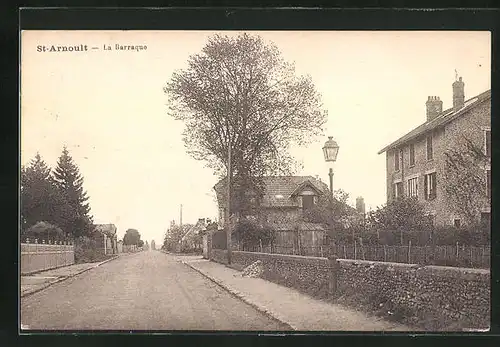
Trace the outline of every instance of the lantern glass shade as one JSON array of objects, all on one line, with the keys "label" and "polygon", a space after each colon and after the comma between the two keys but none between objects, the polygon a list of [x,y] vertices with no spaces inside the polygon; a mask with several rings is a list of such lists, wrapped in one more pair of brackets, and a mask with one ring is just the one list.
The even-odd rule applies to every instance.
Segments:
[{"label": "lantern glass shade", "polygon": [[329,137],[329,139],[325,144],[323,148],[324,157],[326,162],[334,162],[336,161],[339,148],[338,144],[333,140],[333,137]]}]

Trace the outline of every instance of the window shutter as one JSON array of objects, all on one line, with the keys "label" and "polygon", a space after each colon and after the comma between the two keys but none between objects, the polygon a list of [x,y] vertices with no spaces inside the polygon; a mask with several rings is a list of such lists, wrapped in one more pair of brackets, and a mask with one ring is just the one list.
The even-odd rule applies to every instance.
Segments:
[{"label": "window shutter", "polygon": [[432,194],[433,198],[435,198],[437,194],[436,193],[437,184],[436,179],[436,173],[434,173],[430,176],[432,176]]},{"label": "window shutter", "polygon": [[428,189],[428,181],[429,175],[425,175],[424,178],[424,196],[426,200],[429,198]]}]

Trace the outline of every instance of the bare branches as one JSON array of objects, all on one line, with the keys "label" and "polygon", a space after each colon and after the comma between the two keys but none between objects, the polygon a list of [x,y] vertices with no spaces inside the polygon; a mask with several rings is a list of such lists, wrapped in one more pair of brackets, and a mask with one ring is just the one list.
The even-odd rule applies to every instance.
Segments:
[{"label": "bare branches", "polygon": [[457,142],[453,148],[449,148],[445,153],[444,188],[446,194],[452,202],[456,212],[463,216],[469,225],[475,223],[481,208],[487,199],[485,165],[487,162],[487,158],[481,147],[476,145],[471,139],[464,136]]},{"label": "bare branches", "polygon": [[169,99],[169,114],[174,118],[185,122],[184,140],[189,153],[196,159],[203,160],[219,175],[223,175],[227,169],[227,152],[230,145],[233,153],[231,168],[235,175],[251,181],[251,177],[258,177],[277,172],[291,171],[295,163],[288,153],[288,149],[292,143],[301,144],[314,140],[315,136],[321,134],[323,125],[326,121],[326,111],[322,109],[321,98],[309,76],[296,76],[294,65],[284,61],[274,44],[265,44],[260,37],[244,34],[235,38],[219,35],[211,37],[201,53],[193,55],[188,61],[188,68],[174,73],[164,89]]}]

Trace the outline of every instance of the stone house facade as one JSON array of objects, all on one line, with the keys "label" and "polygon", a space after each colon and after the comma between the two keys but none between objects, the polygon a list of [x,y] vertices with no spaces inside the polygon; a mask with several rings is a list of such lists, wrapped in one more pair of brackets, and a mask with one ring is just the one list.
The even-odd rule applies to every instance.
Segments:
[{"label": "stone house facade", "polygon": [[[443,111],[441,98],[434,96],[429,96],[426,103],[427,113],[426,122],[379,151],[379,154],[386,153],[386,177],[387,201],[389,202],[403,195],[416,197],[425,204],[426,211],[436,225],[453,225],[458,226],[464,223],[464,218],[460,214],[453,201],[446,196],[444,189],[446,183],[443,176],[445,172],[445,153],[448,149],[453,148],[462,140],[466,138],[482,149],[487,156],[491,157],[491,91],[489,90],[465,101],[464,83],[461,77],[452,84],[453,94],[453,107]],[[488,196],[491,189],[491,174],[490,163],[478,169],[484,172],[486,184],[484,188]],[[490,202],[488,198],[480,202],[482,209],[478,219],[485,220],[490,220]]]}]

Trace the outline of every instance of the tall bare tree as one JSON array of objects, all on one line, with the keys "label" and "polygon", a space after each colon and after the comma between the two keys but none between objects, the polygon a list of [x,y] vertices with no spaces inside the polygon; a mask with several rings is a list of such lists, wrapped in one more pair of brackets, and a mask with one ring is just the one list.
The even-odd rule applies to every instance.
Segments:
[{"label": "tall bare tree", "polygon": [[244,33],[236,37],[217,35],[211,37],[201,53],[190,56],[187,69],[175,72],[164,89],[169,98],[169,115],[185,122],[184,140],[189,153],[196,159],[202,160],[219,175],[226,174],[228,167],[228,146],[232,150],[231,169],[235,204],[230,209],[244,210],[243,202],[249,200],[244,195],[249,190],[259,190],[259,177],[271,174],[287,174],[293,172],[297,164],[288,151],[291,145],[304,145],[323,132],[322,127],[326,121],[327,113],[322,107],[321,98],[309,76],[297,76],[293,64],[286,62],[274,44],[264,42],[261,37]]}]

